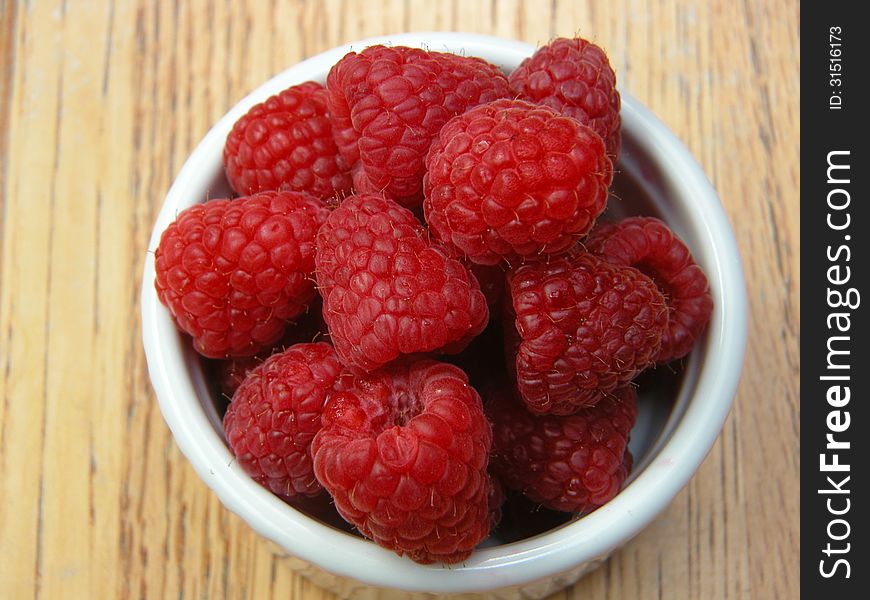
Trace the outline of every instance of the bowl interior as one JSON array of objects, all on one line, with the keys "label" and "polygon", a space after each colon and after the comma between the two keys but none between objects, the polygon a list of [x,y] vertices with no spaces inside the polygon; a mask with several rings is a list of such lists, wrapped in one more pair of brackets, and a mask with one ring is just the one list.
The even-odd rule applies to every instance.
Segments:
[{"label": "bowl interior", "polygon": [[[686,242],[709,278],[716,308],[705,338],[681,365],[658,368],[639,381],[639,416],[629,444],[636,461],[626,486],[614,500],[585,518],[545,520],[520,536],[509,530],[500,531],[465,563],[451,567],[447,578],[440,567],[416,565],[352,534],[293,509],[248,478],[235,463],[224,441],[221,420],[226,401],[215,391],[188,339],[176,331],[168,312],[160,304],[154,291],[153,252],[146,261],[142,293],[144,338],[149,370],[165,419],[184,454],[225,505],[248,521],[254,529],[305,561],[373,585],[431,592],[461,592],[503,587],[547,577],[604,555],[634,535],[657,514],[686,482],[710,448],[726,415],[738,379],[745,337],[745,294],[736,245],[718,201],[695,161],[659,121],[629,96],[623,93],[623,146],[607,217],[641,214],[662,217]],[[234,122],[254,104],[287,87],[308,80],[324,81],[329,68],[349,50],[384,42],[459,52],[485,58],[509,72],[535,49],[528,44],[466,34],[426,33],[377,38],[328,51],[291,68],[255,90],[222,118],[193,152],[169,192],[154,229],[149,249],[156,249],[160,234],[183,208],[206,199],[230,196],[221,161],[223,143]]]}]

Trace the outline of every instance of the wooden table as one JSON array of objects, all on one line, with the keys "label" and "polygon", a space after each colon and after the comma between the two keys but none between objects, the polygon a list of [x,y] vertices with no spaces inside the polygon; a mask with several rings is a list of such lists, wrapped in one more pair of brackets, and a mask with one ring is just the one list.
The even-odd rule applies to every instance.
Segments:
[{"label": "wooden table", "polygon": [[583,34],[608,49],[622,87],[656,112],[692,150],[719,191],[743,252],[750,296],[750,337],[745,371],[736,404],[716,445],[695,477],[662,516],[602,568],[556,598],[796,598],[798,585],[799,249],[799,4],[788,0],[707,1],[645,0],[604,2],[411,0],[194,2],[2,0],[0,8],[0,399],[0,598],[250,598],[315,599],[330,597],[294,575],[272,548],[218,502],[181,455],[161,417],[148,379],[140,335],[139,286],[148,235],[164,194],[188,153],[216,119],[259,82],[310,54],[362,37],[411,30],[467,30],[541,43],[557,35]]}]

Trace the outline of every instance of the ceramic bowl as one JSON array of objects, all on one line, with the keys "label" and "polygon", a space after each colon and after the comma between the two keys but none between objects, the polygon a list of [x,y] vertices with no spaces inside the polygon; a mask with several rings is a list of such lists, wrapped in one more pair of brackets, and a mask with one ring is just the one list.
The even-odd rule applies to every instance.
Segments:
[{"label": "ceramic bowl", "polygon": [[[728,413],[740,375],[747,332],[747,307],[741,263],[731,227],[713,188],[687,149],[652,113],[627,94],[622,93],[623,147],[609,211],[624,214],[652,214],[663,218],[684,239],[709,278],[715,307],[707,332],[672,383],[640,390],[640,415],[630,443],[636,462],[626,486],[614,499],[592,514],[531,537],[511,542],[495,539],[476,551],[466,562],[449,567],[420,565],[291,508],[248,477],[233,459],[222,433],[219,412],[199,360],[187,339],[178,333],[167,310],[159,303],[154,287],[153,251],[147,254],[142,287],[142,324],[149,372],[163,415],[178,445],[203,480],[231,510],[293,557],[286,562],[315,583],[345,597],[412,597],[478,594],[501,598],[540,598],[576,581],[643,529],[663,510],[694,473],[713,444]],[[152,233],[149,249],[156,249],[160,235],[182,208],[230,193],[222,168],[222,148],[233,123],[252,106],[288,87],[308,80],[324,81],[329,70],[345,53],[375,44],[403,45],[483,57],[508,73],[535,50],[533,45],[491,37],[456,33],[414,33],[363,40],[325,52],[293,66],[257,88],[216,123],[186,161],[166,197]]]}]

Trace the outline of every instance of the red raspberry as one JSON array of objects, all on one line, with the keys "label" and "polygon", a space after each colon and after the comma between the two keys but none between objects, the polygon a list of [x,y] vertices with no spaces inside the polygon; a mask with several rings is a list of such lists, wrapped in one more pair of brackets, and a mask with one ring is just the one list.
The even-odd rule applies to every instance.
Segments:
[{"label": "red raspberry", "polygon": [[334,136],[347,163],[352,166],[359,160],[364,172],[354,176],[357,192],[383,192],[407,207],[418,205],[422,199],[422,183],[425,156],[434,137],[447,120],[475,105],[511,95],[507,79],[496,67],[481,59],[405,47],[372,46],[359,53],[349,53],[332,68],[327,79],[330,101],[329,106],[334,125]]},{"label": "red raspberry", "polygon": [[235,200],[213,200],[184,209],[163,233],[155,255],[156,278],[155,285],[160,299],[170,310],[179,328],[193,337],[194,347],[200,354],[213,358],[252,356],[270,348],[281,338],[287,321],[304,312],[315,295],[313,276],[315,235],[329,212],[320,200],[301,192],[265,192]]},{"label": "red raspberry", "polygon": [[457,261],[447,257],[441,249],[431,245],[426,231],[409,210],[380,195],[364,194],[349,197],[332,212],[318,234],[316,260],[318,285],[324,301],[323,310],[333,343],[343,362],[354,370],[370,371],[392,361],[401,355],[440,350],[457,351],[483,330],[488,320],[486,301],[475,278]]},{"label": "red raspberry", "polygon": [[577,252],[545,263],[531,263],[518,267],[509,274],[508,284],[515,313],[515,329],[506,324],[508,340],[517,343],[515,360],[508,365],[515,368],[518,389],[528,409],[537,414],[569,414],[596,403],[603,397],[631,381],[643,370],[652,365],[659,351],[668,316],[664,298],[650,278],[632,267],[613,265],[589,253]]},{"label": "red raspberry", "polygon": [[255,106],[236,122],[226,141],[224,152],[224,162],[228,180],[232,188],[242,196],[269,190],[288,190],[303,191],[324,199],[349,192],[352,183],[348,166],[340,156],[332,136],[332,128],[327,112],[327,92],[323,86],[312,81],[291,87]]},{"label": "red raspberry", "polygon": [[606,205],[608,188],[612,179],[612,169],[601,139],[590,129],[543,106],[535,106],[522,101],[500,100],[476,107],[452,119],[443,127],[426,160],[424,213],[433,234],[454,252],[480,264],[495,264],[500,261],[565,251],[589,230]]},{"label": "red raspberry", "polygon": [[632,458],[626,446],[637,415],[636,394],[632,386],[623,386],[600,400],[596,405],[567,416],[552,415],[534,416],[510,398],[487,405],[487,412],[493,426],[493,447],[491,455],[491,469],[506,487],[519,491],[533,501],[553,510],[580,513],[591,512],[613,498],[624,483],[631,466]]},{"label": "red raspberry", "polygon": [[296,344],[282,352],[273,355],[249,373],[234,395],[223,421],[228,442],[241,467],[253,478],[276,494],[288,500],[298,497],[311,497],[319,494],[322,488],[314,476],[311,448],[311,442],[321,427],[321,415],[327,396],[333,388],[342,370],[339,360],[331,346],[324,343]]},{"label": "red raspberry", "polygon": [[511,73],[509,80],[512,88],[520,99],[546,105],[589,126],[605,141],[608,155],[615,161],[619,153],[621,121],[620,114],[620,95],[616,88],[616,77],[605,53],[599,46],[580,38],[569,39],[557,38],[526,59]]},{"label": "red raspberry", "polygon": [[695,262],[685,243],[664,223],[658,219],[650,217],[631,217],[613,224],[607,224],[595,229],[585,243],[588,249],[615,264],[634,266],[652,278],[663,294],[669,311],[669,322],[663,337],[661,351],[655,360],[660,364],[683,357],[688,354],[708,323],[714,307],[707,278],[703,271]]},{"label": "red raspberry", "polygon": [[345,391],[331,395],[323,414],[323,427],[312,442],[315,474],[323,487],[332,494],[337,510],[363,534],[380,545],[421,563],[464,561],[489,532],[491,519],[488,497],[493,492],[486,470],[492,435],[478,395],[458,367],[424,359],[410,365],[393,365],[370,375],[358,377]]}]

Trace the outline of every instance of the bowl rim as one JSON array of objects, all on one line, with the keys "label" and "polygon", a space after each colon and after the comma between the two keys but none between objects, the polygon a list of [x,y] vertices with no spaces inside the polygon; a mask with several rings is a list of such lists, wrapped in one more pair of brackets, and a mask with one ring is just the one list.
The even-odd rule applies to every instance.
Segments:
[{"label": "bowl rim", "polygon": [[[450,593],[484,591],[529,583],[559,574],[585,562],[604,557],[646,527],[684,487],[712,447],[729,412],[740,377],[747,336],[747,300],[741,262],[734,234],[719,199],[698,163],[678,138],[653,113],[622,91],[622,113],[624,128],[644,132],[637,139],[682,197],[693,199],[682,207],[707,253],[711,290],[716,301],[707,336],[706,363],[699,371],[693,398],[652,461],[609,503],[582,519],[537,536],[504,545],[479,549],[461,566],[420,565],[366,541],[323,524],[290,507],[249,478],[238,465],[197,400],[186,357],[168,311],[159,302],[154,286],[154,254],[147,252],[141,289],[142,333],[150,378],[165,420],[183,454],[223,504],[258,532],[295,556],[329,572],[375,586],[421,592]],[[376,44],[406,45],[483,57],[499,65],[500,58],[514,65],[536,50],[532,44],[490,36],[452,32],[417,32],[368,38],[325,51],[283,71],[254,90],[231,109],[210,129],[185,162],[168,192],[153,228],[148,250],[156,249],[161,232],[174,220],[177,211],[191,204],[189,190],[207,190],[216,159],[220,164],[224,140],[235,121],[252,106],[292,84],[324,78],[325,70],[348,52]]]}]

